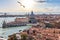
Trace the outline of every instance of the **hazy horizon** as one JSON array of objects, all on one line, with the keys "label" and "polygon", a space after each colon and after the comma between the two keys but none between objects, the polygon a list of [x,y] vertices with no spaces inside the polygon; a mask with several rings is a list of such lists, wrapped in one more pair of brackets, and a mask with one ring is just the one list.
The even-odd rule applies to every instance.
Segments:
[{"label": "hazy horizon", "polygon": [[[7,13],[7,15],[27,15],[32,13],[30,12],[0,12],[0,15],[4,15],[4,13]],[[34,14],[60,14],[60,12],[34,12]]]}]

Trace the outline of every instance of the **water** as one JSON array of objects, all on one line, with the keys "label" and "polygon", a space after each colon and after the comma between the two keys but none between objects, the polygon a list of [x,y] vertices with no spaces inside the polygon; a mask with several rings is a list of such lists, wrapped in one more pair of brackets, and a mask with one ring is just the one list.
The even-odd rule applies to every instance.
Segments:
[{"label": "water", "polygon": [[9,34],[10,36],[11,34],[19,32],[19,30],[23,30],[22,31],[26,29],[30,28],[30,26],[22,26],[20,27],[16,27],[8,28],[2,29],[4,28],[0,28],[0,36],[4,36],[2,37],[7,38]]},{"label": "water", "polygon": [[[7,38],[9,34],[10,36],[11,34],[19,32],[19,30],[24,30],[30,28],[32,26],[22,26],[20,27],[16,27],[6,28],[2,29],[4,28],[0,28],[0,36],[4,36],[2,37]],[[0,27],[2,27],[2,24],[4,20],[7,22],[9,22],[14,21],[16,17],[8,17],[4,18],[0,18]]]}]

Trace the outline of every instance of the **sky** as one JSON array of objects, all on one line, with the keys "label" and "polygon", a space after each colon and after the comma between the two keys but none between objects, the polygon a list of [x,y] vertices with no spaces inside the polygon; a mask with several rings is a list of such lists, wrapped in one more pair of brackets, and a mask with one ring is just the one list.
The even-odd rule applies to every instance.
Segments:
[{"label": "sky", "polygon": [[[21,0],[23,1],[19,0],[0,0],[0,12],[21,12],[32,11],[32,10],[36,12],[60,12],[60,0],[43,0],[47,2],[41,3],[36,2],[34,1],[42,1],[40,0],[33,0],[34,2],[34,3],[31,2],[33,1],[29,0],[27,3],[26,0]],[[21,3],[27,7],[25,8],[24,8],[17,3],[17,1],[23,2]],[[30,1],[30,3],[28,2]],[[24,2],[25,2],[25,3],[24,4]]]}]

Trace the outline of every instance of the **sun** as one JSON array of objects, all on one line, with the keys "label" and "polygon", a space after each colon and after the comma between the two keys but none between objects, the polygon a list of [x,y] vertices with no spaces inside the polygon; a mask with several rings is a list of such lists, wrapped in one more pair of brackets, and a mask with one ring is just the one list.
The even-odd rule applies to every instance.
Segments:
[{"label": "sun", "polygon": [[22,0],[22,4],[26,7],[24,8],[27,8],[29,9],[33,7],[34,3],[34,1],[32,0]]}]

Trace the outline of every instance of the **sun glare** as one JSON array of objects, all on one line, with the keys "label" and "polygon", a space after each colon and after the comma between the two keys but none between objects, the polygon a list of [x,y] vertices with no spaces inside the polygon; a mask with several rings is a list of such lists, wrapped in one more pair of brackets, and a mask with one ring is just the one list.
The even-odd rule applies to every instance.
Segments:
[{"label": "sun glare", "polygon": [[32,0],[22,0],[22,4],[26,7],[24,8],[27,8],[29,9],[33,7],[34,3],[34,1]]}]

